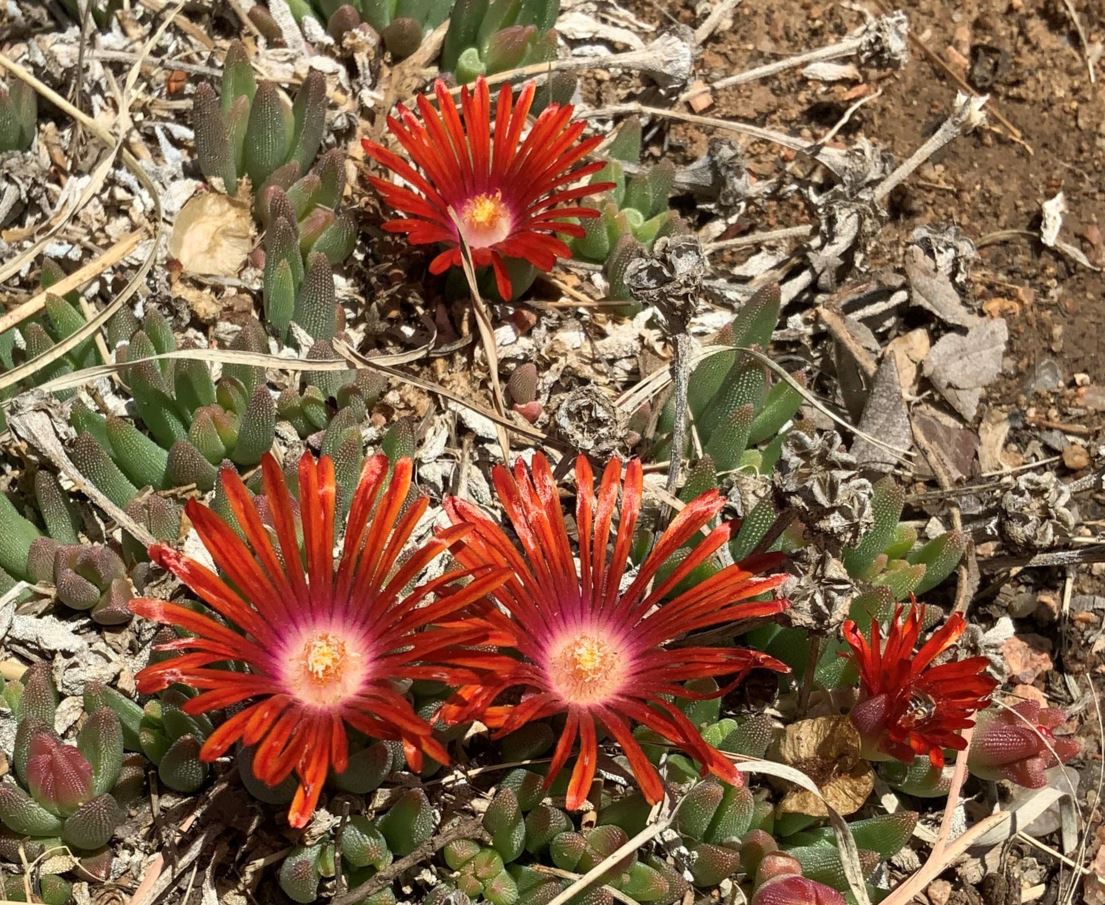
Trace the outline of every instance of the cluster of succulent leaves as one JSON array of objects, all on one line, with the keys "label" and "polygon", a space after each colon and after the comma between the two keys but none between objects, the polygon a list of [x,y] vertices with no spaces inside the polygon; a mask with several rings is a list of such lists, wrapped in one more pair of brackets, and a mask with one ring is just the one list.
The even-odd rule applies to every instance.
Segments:
[{"label": "cluster of succulent leaves", "polygon": [[435,29],[449,17],[454,0],[291,0],[289,7],[298,24],[310,17],[320,23],[335,40],[339,40],[344,33],[366,22],[378,34],[387,50],[397,61],[405,58],[417,50],[426,34]]},{"label": "cluster of succulent leaves", "polygon": [[[648,166],[641,166],[642,130],[639,118],[632,117],[624,121],[606,148],[607,165],[592,177],[591,182],[613,183],[614,187],[591,203],[601,212],[601,217],[580,221],[586,235],[571,241],[574,257],[603,265],[609,284],[608,299],[631,301],[632,297],[623,280],[625,269],[632,258],[649,249],[658,237],[680,231],[683,227],[678,215],[667,206],[675,178],[675,165],[666,159]],[[626,165],[638,171],[627,177]]]},{"label": "cluster of succulent leaves", "polygon": [[338,149],[322,156],[313,168],[326,129],[326,80],[319,71],[311,69],[290,105],[273,82],[256,82],[245,46],[235,41],[227,51],[218,96],[212,86],[204,82],[197,88],[193,101],[196,155],[202,172],[209,179],[219,178],[229,195],[237,194],[240,181],[248,177],[254,196],[254,211],[262,227],[270,231],[278,220],[287,219],[304,257],[316,249],[336,263],[348,256],[355,240],[355,227],[348,216],[336,212],[344,187],[344,156]]},{"label": "cluster of succulent leaves", "polygon": [[[440,67],[443,72],[453,73],[460,84],[468,84],[481,75],[489,75],[535,64],[552,62],[557,58],[557,34],[554,28],[560,6],[559,0],[457,0],[453,6],[441,56]],[[570,95],[574,82],[569,80],[564,84],[553,86],[552,91],[560,101],[565,90]]]},{"label": "cluster of succulent leaves", "polygon": [[[44,353],[85,325],[86,319],[81,310],[79,294],[74,291],[62,296],[47,294],[42,315],[32,317],[0,334],[0,369],[9,370]],[[81,369],[102,363],[93,339],[81,343],[36,373],[34,383],[38,385]],[[45,259],[39,276],[39,287],[46,291],[66,276],[65,271],[53,259]],[[0,390],[0,401],[27,388],[26,382],[8,390]],[[58,391],[58,399],[71,398],[73,391]],[[0,430],[6,426],[4,410],[0,407]]]},{"label": "cluster of succulent leaves", "polygon": [[19,79],[8,85],[0,84],[0,153],[11,151],[23,151],[30,148],[35,134],[37,121],[37,95],[34,89]]},{"label": "cluster of succulent leaves", "polygon": [[[542,905],[564,890],[574,877],[589,872],[644,828],[653,809],[639,793],[606,787],[585,823],[555,805],[564,795],[569,777],[562,775],[546,790],[542,757],[550,752],[556,737],[550,724],[538,721],[502,739],[498,752],[507,763],[532,762],[528,766],[511,768],[497,783],[476,829],[449,842],[440,852],[437,873],[440,883],[421,899],[429,903],[487,902],[491,905]],[[662,905],[682,900],[690,885],[707,891],[730,877],[755,892],[759,862],[769,853],[783,851],[797,862],[802,876],[844,893],[849,889],[835,835],[822,817],[781,824],[767,795],[699,776],[699,765],[683,755],[670,754],[647,729],[635,733],[668,782],[682,791],[674,825],[679,837],[676,842],[643,847],[613,864],[587,898],[587,903],[612,903],[608,887],[638,902]],[[330,881],[340,870],[345,887],[352,889],[415,849],[433,835],[438,817],[421,787],[399,789],[385,801],[376,819],[361,814],[344,820],[336,832],[296,847],[280,867],[281,889],[296,902],[312,902],[330,890]],[[770,720],[761,713],[737,719],[720,717],[720,700],[686,702],[685,714],[702,729],[704,738],[724,751],[748,757],[763,758],[773,740]],[[906,844],[917,820],[913,812],[858,819],[848,824],[867,876]],[[371,756],[371,766],[350,767],[346,777],[359,775],[368,780],[339,787],[361,794],[374,790],[393,768],[401,768],[401,754],[388,764],[386,743],[375,743],[363,751]],[[363,900],[374,905],[396,901],[389,887]],[[252,786],[246,762],[242,776]]]},{"label": "cluster of succulent leaves", "polygon": [[[125,818],[127,805],[137,797],[145,783],[141,759],[124,756],[124,730],[116,712],[92,697],[88,698],[75,745],[63,742],[54,729],[58,698],[48,664],[42,661],[28,668],[21,681],[8,681],[2,690],[2,703],[18,720],[12,756],[13,773],[0,784],[0,820],[5,828],[0,839],[0,859],[20,865],[20,849],[28,861],[68,851],[78,859],[83,876],[103,878],[109,874],[111,858],[108,842]],[[58,876],[40,876],[38,893],[44,902],[60,904],[69,900],[69,884]]]}]

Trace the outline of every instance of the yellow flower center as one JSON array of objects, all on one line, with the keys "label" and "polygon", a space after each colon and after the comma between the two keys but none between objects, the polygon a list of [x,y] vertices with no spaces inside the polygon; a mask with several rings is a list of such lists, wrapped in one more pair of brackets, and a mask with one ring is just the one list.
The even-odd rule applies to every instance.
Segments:
[{"label": "yellow flower center", "polygon": [[581,633],[569,637],[553,648],[549,661],[549,673],[555,690],[568,702],[582,704],[596,702],[606,699],[620,686],[625,670],[625,657],[619,646],[610,640],[591,633]]},{"label": "yellow flower center", "polygon": [[463,216],[468,224],[479,229],[490,229],[496,225],[505,212],[501,200],[501,192],[497,191],[493,195],[487,194],[480,194],[469,200],[465,206]]},{"label": "yellow flower center", "polygon": [[492,193],[481,193],[470,198],[460,207],[459,226],[465,242],[472,248],[481,248],[495,245],[508,237],[512,228],[512,219],[509,209],[503,201],[501,192],[497,190]]},{"label": "yellow flower center", "polygon": [[314,682],[327,683],[340,678],[346,657],[346,647],[344,641],[330,633],[323,633],[305,642],[303,650],[303,659],[307,674]]},{"label": "yellow flower center", "polygon": [[288,692],[305,705],[326,709],[339,705],[358,693],[371,669],[371,656],[357,636],[343,632],[340,627],[315,625],[290,640],[280,655],[282,674]]}]

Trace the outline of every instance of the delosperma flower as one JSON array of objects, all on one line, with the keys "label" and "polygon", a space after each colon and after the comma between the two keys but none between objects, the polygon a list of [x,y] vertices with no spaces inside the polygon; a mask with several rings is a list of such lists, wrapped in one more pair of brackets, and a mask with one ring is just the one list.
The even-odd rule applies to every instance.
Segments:
[{"label": "delosperma flower", "polygon": [[[427,504],[425,497],[408,504],[412,467],[409,459],[399,460],[389,478],[389,462],[383,455],[367,459],[353,498],[340,558],[334,563],[335,478],[332,460],[307,454],[300,460],[298,472],[303,551],[297,539],[295,506],[280,468],[270,454],[262,460],[262,486],[276,546],[237,472],[225,468],[221,477],[229,505],[247,542],[208,508],[190,500],[185,511],[225,580],[199,563],[161,544],[150,548],[151,558],[174,574],[228,624],[182,605],[141,598],[131,603],[137,614],[191,633],[158,649],[184,652],[146,667],[137,677],[138,690],[148,694],[180,682],[202,692],[184,705],[185,712],[200,714],[252,700],[211,733],[201,750],[201,760],[215,760],[237,742],[256,747],[251,767],[259,780],[274,787],[294,772],[300,782],[288,815],[292,826],[303,827],[310,819],[329,771],[343,772],[348,765],[347,727],[378,739],[402,740],[411,768],[419,769],[423,753],[445,763],[447,754],[393,683],[396,679],[431,679],[454,683],[474,681],[470,670],[444,665],[457,643],[469,640],[457,632],[426,627],[472,604],[503,580],[503,570],[489,564],[470,571],[471,582],[457,589],[451,572],[408,592],[407,586],[468,529],[448,529],[418,549],[404,549]],[[227,661],[246,667],[246,671],[228,669]]]},{"label": "delosperma flower", "polygon": [[935,659],[954,645],[967,626],[962,614],[956,613],[915,652],[922,628],[923,608],[913,604],[903,620],[901,606],[896,611],[884,644],[879,623],[872,620],[870,641],[864,638],[853,621],[847,620],[842,627],[844,639],[850,645],[860,673],[861,701],[852,709],[851,718],[863,740],[869,756],[882,756],[909,763],[917,756],[928,756],[933,767],[944,767],[945,749],[963,750],[967,746],[960,733],[973,725],[972,715],[986,706],[998,682],[987,674],[988,660],[981,656],[932,665]]},{"label": "delosperma flower", "polygon": [[527,82],[515,100],[509,82],[500,88],[493,121],[488,83],[481,76],[471,92],[466,86],[460,92],[460,111],[441,79],[434,84],[438,111],[424,95],[416,100],[421,120],[402,104],[387,121],[390,130],[407,154],[410,162],[373,141],[363,140],[365,153],[401,178],[405,186],[377,177],[369,177],[385,202],[401,215],[384,223],[384,230],[405,234],[412,245],[439,244],[445,246],[429,265],[434,275],[462,265],[461,243],[467,246],[475,266],[492,266],[500,295],[509,301],[513,289],[502,258],[524,259],[541,271],[550,271],[558,257],[571,257],[570,249],[556,234],[580,237],[585,233],[575,220],[598,216],[598,211],[577,204],[578,200],[613,187],[608,182],[569,186],[603,168],[603,161],[579,164],[602,140],[602,135],[579,141],[585,123],[571,121],[573,106],[551,104],[538,115],[523,139],[536,85]]},{"label": "delosperma flower", "polygon": [[[531,469],[516,461],[513,474],[501,465],[492,472],[498,496],[523,548],[520,553],[499,525],[464,500],[449,498],[444,505],[454,524],[472,527],[453,554],[469,569],[493,562],[510,567],[510,579],[490,595],[500,608],[485,614],[490,639],[518,654],[474,653],[471,663],[486,673],[483,683],[463,688],[443,713],[452,722],[477,718],[503,735],[531,721],[561,713],[567,717],[546,778],[550,784],[564,766],[578,738],[580,748],[567,791],[568,808],[581,808],[596,772],[599,730],[605,729],[621,747],[646,798],[653,803],[663,798],[662,781],[631,732],[631,722],[643,725],[689,753],[710,771],[735,785],[742,781],[730,761],[704,741],[698,730],[668,697],[705,697],[688,692],[680,683],[704,677],[730,677],[732,685],[755,666],[786,672],[785,665],[759,652],[735,647],[669,646],[687,633],[717,625],[774,615],[786,606],[781,599],[754,600],[778,587],[784,576],[756,577],[780,564],[783,557],[772,555],[728,566],[686,591],[674,590],[728,540],[729,525],[714,527],[668,576],[656,578],[661,568],[720,512],[724,500],[715,490],[699,497],[677,514],[629,582],[624,582],[642,500],[643,472],[639,459],[629,462],[623,482],[620,461],[607,465],[596,496],[592,471],[583,455],[575,461],[578,568],[550,466],[542,455],[534,454]],[[519,704],[495,704],[508,689],[521,689]]]},{"label": "delosperma flower", "polygon": [[1080,744],[1076,739],[1055,735],[1054,730],[1067,720],[1066,714],[1059,708],[1042,707],[1036,701],[1023,701],[1008,709],[991,709],[979,715],[968,755],[968,767],[974,775],[991,780],[1005,779],[1028,788],[1043,788],[1047,783],[1046,770],[1067,762],[1079,752]]}]

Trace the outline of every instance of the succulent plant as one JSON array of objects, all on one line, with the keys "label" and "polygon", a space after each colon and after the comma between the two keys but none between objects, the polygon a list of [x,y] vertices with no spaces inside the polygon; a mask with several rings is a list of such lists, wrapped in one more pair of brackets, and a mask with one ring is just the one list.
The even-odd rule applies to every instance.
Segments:
[{"label": "succulent plant", "polygon": [[[685,228],[676,213],[669,208],[668,201],[675,179],[675,165],[666,159],[647,167],[639,166],[642,149],[642,131],[639,119],[632,117],[623,122],[606,148],[607,166],[592,177],[591,182],[612,182],[615,186],[596,202],[602,214],[600,218],[581,221],[586,235],[571,241],[574,255],[585,260],[604,264],[609,286],[607,294],[610,299],[631,301],[632,297],[622,278],[629,260],[643,250],[649,250],[656,238],[678,232]],[[639,171],[627,178],[626,165]]]},{"label": "succulent plant", "polygon": [[339,40],[344,33],[365,23],[379,34],[387,51],[400,60],[409,56],[419,47],[424,36],[436,28],[448,18],[455,0],[291,0],[289,6],[298,24],[308,17],[316,20],[335,40]]},{"label": "succulent plant", "polygon": [[[554,27],[559,11],[559,0],[456,0],[453,6],[448,30],[445,37],[440,65],[441,71],[454,73],[460,84],[469,83],[481,75],[487,75],[537,63],[548,62],[557,59],[557,37]],[[572,83],[569,79],[567,92],[570,96]],[[564,90],[561,86],[553,89],[556,94]]]},{"label": "succulent plant", "polygon": [[[227,459],[242,467],[254,466],[271,446],[275,431],[276,407],[260,370],[247,366],[226,366],[216,386],[206,363],[192,360],[164,360],[156,362],[140,361],[122,373],[134,398],[136,414],[151,436],[123,418],[102,416],[79,404],[73,406],[69,420],[78,434],[71,453],[76,466],[117,505],[125,508],[134,501],[143,486],[158,490],[194,484],[206,491],[213,488],[218,464]],[[117,354],[120,361],[135,361],[175,350],[176,344],[170,325],[159,313],[149,312],[143,326]],[[251,320],[231,344],[231,348],[253,351],[268,350],[261,324]],[[150,521],[164,521],[169,529],[173,521],[151,510]]]},{"label": "succulent plant", "polygon": [[5,701],[16,701],[17,728],[12,756],[13,775],[0,784],[0,819],[10,832],[48,847],[64,844],[84,854],[102,850],[126,815],[113,793],[118,789],[125,799],[133,790],[133,776],[124,767],[122,727],[116,713],[104,705],[88,713],[73,745],[65,743],[53,729],[58,697],[50,673],[50,665],[42,661],[29,668],[15,690],[5,689]]},{"label": "succulent plant", "polygon": [[[363,815],[354,816],[342,825],[335,838],[327,837],[309,844],[296,846],[281,864],[278,879],[281,888],[294,902],[311,903],[320,896],[325,879],[334,877],[340,868],[349,887],[356,886],[388,866],[394,859],[410,853],[431,836],[438,817],[422,789],[409,789],[398,796],[387,811],[374,821]],[[389,905],[396,900],[389,889],[362,900],[362,905]],[[356,772],[352,764],[349,773]]]},{"label": "succulent plant", "polygon": [[126,565],[118,553],[105,544],[60,544],[51,537],[40,537],[32,543],[28,556],[28,567],[32,577],[38,583],[53,583],[57,601],[75,610],[88,612],[94,621],[103,625],[120,625],[130,620],[129,600],[134,596],[134,588]]},{"label": "succulent plant", "polygon": [[[32,897],[31,901],[41,902],[45,905],[69,905],[73,900],[71,883],[58,875],[46,873],[37,878],[37,883],[32,882],[30,886]],[[27,901],[27,888],[24,883],[30,882],[30,878],[24,875],[8,875],[0,874],[0,894],[5,900],[19,902]]]},{"label": "succulent plant", "polygon": [[36,133],[37,117],[37,95],[33,88],[21,81],[17,80],[8,85],[0,84],[0,153],[11,151],[23,151],[29,149]]},{"label": "succulent plant", "polygon": [[[283,341],[293,321],[315,341],[330,341],[337,330],[338,308],[331,265],[344,259],[352,249],[356,234],[352,223],[344,214],[335,218],[332,209],[317,206],[304,224],[298,223],[287,195],[278,187],[273,187],[268,194],[269,203],[265,216],[270,218],[264,241],[265,261],[263,281],[264,320]],[[309,234],[300,231],[303,227],[314,231]]]},{"label": "succulent plant", "polygon": [[285,189],[307,174],[319,149],[325,129],[326,111],[326,84],[321,72],[311,70],[290,105],[274,83],[256,81],[245,46],[237,41],[230,45],[225,59],[219,94],[207,82],[198,86],[193,101],[193,117],[197,157],[202,171],[208,179],[220,178],[228,194],[237,194],[239,181],[248,176],[255,195],[260,196],[274,176]]},{"label": "succulent plant", "polygon": [[[63,296],[47,295],[42,316],[33,317],[0,334],[0,368],[8,370],[43,353],[84,326],[86,319],[80,308],[80,295],[74,291]],[[38,385],[81,369],[102,363],[93,340],[86,340],[33,375],[34,384]],[[52,259],[45,259],[39,277],[40,288],[46,290],[65,277],[65,271]],[[74,395],[72,390],[57,392],[58,398],[65,399]],[[15,392],[29,388],[30,379],[15,387]],[[6,425],[2,408],[0,410],[0,430]],[[0,131],[3,114],[0,110]]]}]

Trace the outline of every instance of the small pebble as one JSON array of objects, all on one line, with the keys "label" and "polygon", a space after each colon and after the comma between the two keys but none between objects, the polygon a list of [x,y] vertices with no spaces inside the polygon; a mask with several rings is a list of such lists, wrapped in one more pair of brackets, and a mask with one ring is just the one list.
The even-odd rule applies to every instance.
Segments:
[{"label": "small pebble", "polygon": [[1062,459],[1065,466],[1072,471],[1078,471],[1088,467],[1090,464],[1090,457],[1086,448],[1076,443],[1072,443],[1065,448],[1062,453]]}]

